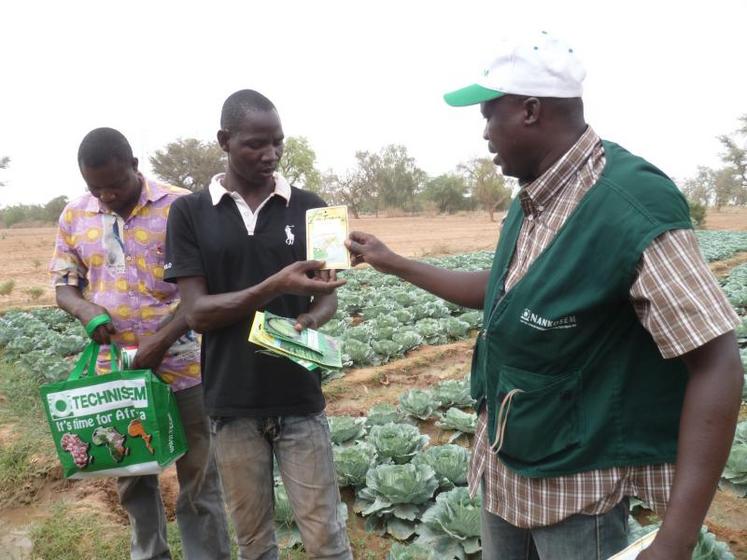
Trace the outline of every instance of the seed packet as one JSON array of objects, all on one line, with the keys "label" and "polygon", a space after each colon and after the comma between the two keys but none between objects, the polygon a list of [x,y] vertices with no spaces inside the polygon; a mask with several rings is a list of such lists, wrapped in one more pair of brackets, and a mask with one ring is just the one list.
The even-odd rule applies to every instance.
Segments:
[{"label": "seed packet", "polygon": [[652,543],[659,529],[657,529],[635,541],[622,551],[610,557],[608,560],[635,560],[640,553]]},{"label": "seed packet", "polygon": [[344,243],[348,235],[348,218],[347,205],[310,209],[306,211],[307,259],[325,261],[324,269],[339,270],[351,268],[350,255]]}]

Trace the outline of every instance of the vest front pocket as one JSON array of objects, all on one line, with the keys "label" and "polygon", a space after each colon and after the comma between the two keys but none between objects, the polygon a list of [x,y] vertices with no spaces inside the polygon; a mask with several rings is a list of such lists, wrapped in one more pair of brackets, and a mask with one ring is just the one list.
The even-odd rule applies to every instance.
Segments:
[{"label": "vest front pocket", "polygon": [[580,441],[580,418],[581,376],[579,371],[556,374],[540,374],[505,366],[500,371],[495,405],[496,413],[496,431],[493,449],[508,460],[509,466],[513,460],[528,465],[535,464],[578,445]]}]

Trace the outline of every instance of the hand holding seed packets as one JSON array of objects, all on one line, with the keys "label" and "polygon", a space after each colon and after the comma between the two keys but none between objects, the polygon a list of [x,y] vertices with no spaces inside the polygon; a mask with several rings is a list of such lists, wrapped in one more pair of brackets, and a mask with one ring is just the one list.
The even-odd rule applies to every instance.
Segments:
[{"label": "hand holding seed packets", "polygon": [[293,319],[277,316],[269,312],[261,312],[257,311],[249,335],[249,341],[259,346],[266,352],[273,355],[285,357],[311,371],[319,367],[330,369],[342,369],[341,342],[335,338],[312,329],[305,329],[299,333],[294,327],[297,322]]},{"label": "hand holding seed packets", "polygon": [[351,268],[350,255],[344,243],[348,235],[348,219],[347,206],[333,206],[306,210],[306,233],[307,259],[325,261],[324,269],[338,270]]}]

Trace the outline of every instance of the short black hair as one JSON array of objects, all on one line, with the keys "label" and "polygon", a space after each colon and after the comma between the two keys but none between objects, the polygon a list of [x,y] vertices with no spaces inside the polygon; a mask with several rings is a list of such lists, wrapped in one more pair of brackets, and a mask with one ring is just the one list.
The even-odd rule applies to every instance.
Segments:
[{"label": "short black hair", "polygon": [[132,149],[126,137],[120,132],[112,128],[102,127],[93,130],[86,134],[79,147],[78,154],[78,162],[79,166],[94,167],[100,167],[112,160],[116,160],[123,163],[128,164],[132,161],[133,157]]},{"label": "short black hair", "polygon": [[254,111],[268,112],[276,110],[274,104],[266,97],[257,91],[248,89],[244,89],[231,94],[225,101],[222,108],[220,122],[221,129],[232,131],[238,129],[247,112]]}]

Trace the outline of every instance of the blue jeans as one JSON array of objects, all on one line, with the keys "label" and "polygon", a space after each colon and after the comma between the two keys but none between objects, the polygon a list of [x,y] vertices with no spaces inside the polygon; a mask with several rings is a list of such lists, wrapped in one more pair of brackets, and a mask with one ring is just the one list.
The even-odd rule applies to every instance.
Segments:
[{"label": "blue jeans", "polygon": [[273,456],[277,459],[278,466],[308,558],[335,560],[353,560],[344,521],[338,514],[339,495],[332,453],[329,428],[324,412],[306,416],[213,418],[212,423],[218,467],[220,471],[226,502],[236,530],[240,560],[275,560],[279,558],[273,524],[273,503],[274,499]]},{"label": "blue jeans", "polygon": [[[230,560],[230,543],[227,526],[227,522],[216,464],[212,453],[209,423],[204,410],[202,385],[198,385],[174,393],[187,439],[189,451],[175,463],[180,490],[176,504],[176,517],[181,537],[185,560]],[[166,518],[159,488],[158,475],[118,478],[118,491],[121,503],[128,513],[131,527],[131,560],[166,560],[171,558],[167,541]]]},{"label": "blue jeans", "polygon": [[599,515],[574,515],[554,525],[529,529],[515,527],[498,516],[482,509],[482,560],[604,560],[627,547],[628,517],[628,502],[627,498],[609,512]]}]

